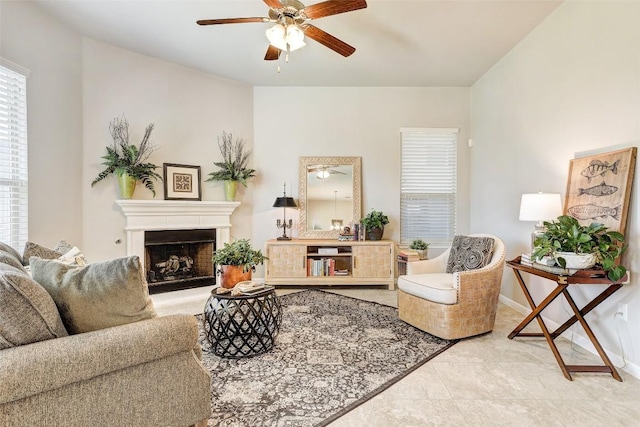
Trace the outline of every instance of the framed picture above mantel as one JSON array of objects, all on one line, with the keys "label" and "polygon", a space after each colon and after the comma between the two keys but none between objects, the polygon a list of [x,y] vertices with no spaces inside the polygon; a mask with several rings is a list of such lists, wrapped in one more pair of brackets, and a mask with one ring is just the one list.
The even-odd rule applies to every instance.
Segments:
[{"label": "framed picture above mantel", "polygon": [[637,154],[637,147],[632,147],[570,160],[568,181],[564,207],[564,214],[576,218],[580,224],[587,225],[593,222],[598,222],[603,224],[611,230],[621,232],[624,236],[626,225]]},{"label": "framed picture above mantel", "polygon": [[167,163],[163,163],[164,181],[164,200],[188,200],[201,201],[201,167],[197,166],[177,164]]}]

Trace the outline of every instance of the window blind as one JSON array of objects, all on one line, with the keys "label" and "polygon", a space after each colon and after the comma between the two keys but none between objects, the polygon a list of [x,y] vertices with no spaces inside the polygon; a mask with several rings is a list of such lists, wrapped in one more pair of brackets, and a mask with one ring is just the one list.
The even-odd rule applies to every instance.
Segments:
[{"label": "window blind", "polygon": [[415,239],[421,239],[433,246],[449,246],[456,232],[457,157],[457,139],[458,129],[430,128],[402,128],[401,133],[401,195],[400,208],[401,236],[400,246],[407,246]]},{"label": "window blind", "polygon": [[23,248],[28,236],[28,180],[27,157],[27,126],[26,73],[15,71],[14,67],[9,68],[3,60],[0,64],[0,241],[18,249]]}]

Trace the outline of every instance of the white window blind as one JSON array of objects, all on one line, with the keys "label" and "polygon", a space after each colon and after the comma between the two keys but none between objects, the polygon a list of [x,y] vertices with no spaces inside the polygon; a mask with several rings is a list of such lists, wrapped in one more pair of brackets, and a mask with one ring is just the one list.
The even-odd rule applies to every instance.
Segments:
[{"label": "white window blind", "polygon": [[24,247],[28,236],[28,181],[27,158],[27,132],[26,81],[27,73],[15,71],[16,67],[5,66],[8,62],[3,60],[0,64],[0,241],[9,245],[19,250]]},{"label": "white window blind", "polygon": [[432,246],[449,246],[456,232],[457,157],[457,139],[458,129],[430,128],[401,128],[401,203],[400,207],[401,219],[401,246],[409,245],[413,239],[422,239]]}]

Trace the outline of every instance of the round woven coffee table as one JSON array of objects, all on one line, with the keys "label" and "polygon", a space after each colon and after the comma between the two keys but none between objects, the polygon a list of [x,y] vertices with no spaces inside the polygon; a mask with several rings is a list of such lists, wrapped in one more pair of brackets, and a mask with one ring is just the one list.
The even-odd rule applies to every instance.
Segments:
[{"label": "round woven coffee table", "polygon": [[212,351],[220,357],[233,358],[249,357],[261,354],[271,350],[279,330],[282,316],[280,303],[273,288],[257,294],[251,295],[232,296],[228,294],[216,294],[215,288],[205,306],[203,324],[207,339],[211,345]]}]

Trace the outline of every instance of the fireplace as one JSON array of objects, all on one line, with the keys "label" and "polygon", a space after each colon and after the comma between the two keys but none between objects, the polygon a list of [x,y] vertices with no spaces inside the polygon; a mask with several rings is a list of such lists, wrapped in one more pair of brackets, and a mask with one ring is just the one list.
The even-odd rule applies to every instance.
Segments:
[{"label": "fireplace", "polygon": [[215,276],[212,258],[215,247],[216,229],[193,229],[191,230],[162,230],[145,232],[145,269],[150,294],[155,293],[204,286],[209,286],[215,284]]},{"label": "fireplace", "polygon": [[[189,287],[212,285],[215,281],[212,261],[212,255],[214,251],[230,241],[231,215],[240,202],[205,201],[126,200],[117,200],[116,204],[121,208],[126,220],[125,230],[126,234],[127,256],[137,255],[145,268],[144,273],[148,280],[150,293],[157,293]],[[185,242],[184,237],[179,236],[185,231],[195,242]],[[164,252],[154,247],[164,245],[169,248]],[[157,283],[162,276],[172,283]],[[188,271],[196,264],[200,264],[195,271]],[[201,276],[202,281],[198,282],[195,276]],[[172,272],[179,273],[172,276]]]}]

